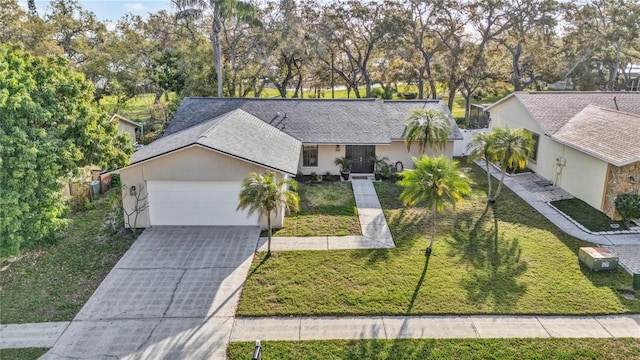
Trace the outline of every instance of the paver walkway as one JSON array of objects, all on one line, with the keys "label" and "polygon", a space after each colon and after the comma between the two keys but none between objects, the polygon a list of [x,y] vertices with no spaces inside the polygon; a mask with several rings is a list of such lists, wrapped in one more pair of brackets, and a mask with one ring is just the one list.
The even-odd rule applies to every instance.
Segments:
[{"label": "paver walkway", "polygon": [[[391,233],[384,215],[375,189],[371,180],[352,180],[352,186],[361,228],[362,235],[352,236],[331,236],[309,237],[272,237],[271,250],[276,251],[305,250],[329,250],[354,249],[395,248]],[[266,238],[261,238],[261,245],[258,251],[267,251]]]},{"label": "paver walkway", "polygon": [[[606,247],[619,256],[619,264],[631,274],[640,274],[640,233],[624,234],[592,234],[586,232],[547,203],[570,195],[555,186],[544,186],[544,190],[535,187],[536,182],[544,180],[535,174],[526,175],[506,176],[503,184],[510,189],[563,231],[568,234],[582,240]],[[492,166],[490,166],[491,176],[500,179],[500,171]],[[475,162],[483,169],[485,169],[483,160]]]}]

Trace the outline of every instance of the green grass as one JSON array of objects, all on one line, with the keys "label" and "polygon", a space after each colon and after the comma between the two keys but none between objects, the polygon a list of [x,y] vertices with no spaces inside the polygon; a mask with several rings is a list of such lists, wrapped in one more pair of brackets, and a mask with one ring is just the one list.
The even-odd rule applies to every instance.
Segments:
[{"label": "green grass", "polygon": [[627,229],[623,222],[610,219],[606,214],[594,208],[585,202],[576,198],[570,199],[560,200],[551,202],[552,205],[591,231],[597,232],[602,231],[610,231],[615,230],[610,227],[611,223],[619,224],[621,229]]},{"label": "green grass", "polygon": [[[144,122],[148,120],[150,116],[150,111],[154,103],[155,98],[155,94],[151,93],[147,93],[138,95],[130,99],[120,106],[118,113],[128,118],[133,121],[140,122]],[[100,103],[109,114],[115,110],[117,98],[114,96],[105,96]],[[175,93],[169,93],[169,98],[172,99],[175,97]],[[163,96],[161,100],[165,104],[167,103],[167,99]]]},{"label": "green grass", "polygon": [[[279,341],[263,341],[263,360],[335,359],[364,360],[459,359],[512,359],[516,360],[539,359],[562,359],[566,360],[601,359],[640,359],[640,342],[636,339],[565,339],[551,338],[549,339],[411,339],[389,340],[338,340],[293,342]],[[250,359],[255,344],[251,342],[230,343],[227,354],[230,360]]]},{"label": "green grass", "polygon": [[39,358],[46,353],[50,349],[46,348],[22,348],[20,349],[0,349],[0,359],[13,360],[34,360]]},{"label": "green grass", "polygon": [[495,206],[486,207],[486,175],[478,166],[472,165],[469,175],[474,182],[472,194],[454,212],[449,210],[438,215],[438,232],[433,255],[427,260],[423,252],[429,241],[430,212],[423,208],[405,209],[398,199],[401,189],[393,183],[375,183],[397,249],[277,252],[264,262],[264,254],[257,254],[241,297],[238,316],[271,316],[443,314],[597,314],[640,312],[640,301],[626,299],[621,293],[631,292],[631,277],[621,269],[610,272],[590,272],[579,265],[577,255],[579,247],[589,245],[562,232],[506,188]]},{"label": "green grass", "polygon": [[12,264],[2,263],[0,271],[0,323],[19,323],[61,321],[67,321],[73,318],[134,240],[134,235],[119,236],[112,233],[111,227],[103,225],[110,209],[108,196],[104,196],[95,202],[95,208],[74,215],[66,229],[56,234],[58,242],[53,245],[28,250]]},{"label": "green grass", "polygon": [[329,183],[325,182],[317,184],[309,183],[300,183],[298,189],[300,197],[300,210],[286,217],[284,221],[284,228],[274,231],[274,236],[332,236],[355,235],[361,234],[359,222],[357,215],[355,201],[350,182],[335,182]]}]

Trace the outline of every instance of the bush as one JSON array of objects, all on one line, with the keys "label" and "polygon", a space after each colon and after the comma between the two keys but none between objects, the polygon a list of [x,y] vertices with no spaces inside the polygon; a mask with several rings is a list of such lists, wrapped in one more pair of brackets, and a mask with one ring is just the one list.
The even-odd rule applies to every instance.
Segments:
[{"label": "bush", "polygon": [[110,184],[112,188],[120,188],[121,186],[121,181],[120,174],[116,173],[112,173],[111,176],[111,182]]},{"label": "bush", "polygon": [[615,208],[624,221],[627,222],[632,219],[636,219],[640,218],[640,195],[632,194],[621,194],[616,197],[614,202]]}]

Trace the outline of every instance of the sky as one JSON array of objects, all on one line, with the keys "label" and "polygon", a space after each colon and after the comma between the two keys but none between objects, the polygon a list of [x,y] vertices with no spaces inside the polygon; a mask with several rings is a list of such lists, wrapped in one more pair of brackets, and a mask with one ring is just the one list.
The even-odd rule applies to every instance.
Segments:
[{"label": "sky", "polygon": [[[99,20],[112,22],[110,24],[115,24],[124,14],[129,13],[146,17],[147,13],[152,13],[162,9],[171,10],[171,0],[79,0],[82,7],[94,13]],[[48,12],[49,0],[36,0],[35,5],[40,16]],[[26,9],[27,0],[21,0],[20,3]]]}]

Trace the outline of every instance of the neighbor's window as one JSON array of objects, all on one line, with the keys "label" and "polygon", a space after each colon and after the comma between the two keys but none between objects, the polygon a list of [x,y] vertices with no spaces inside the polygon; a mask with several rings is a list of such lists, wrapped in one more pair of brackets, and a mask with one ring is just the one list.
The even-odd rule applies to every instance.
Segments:
[{"label": "neighbor's window", "polygon": [[537,161],[538,150],[540,135],[538,134],[527,130],[532,136],[534,143],[532,156],[530,157],[532,161]]},{"label": "neighbor's window", "polygon": [[303,166],[306,167],[313,167],[318,166],[318,146],[316,145],[305,145],[303,148]]}]

